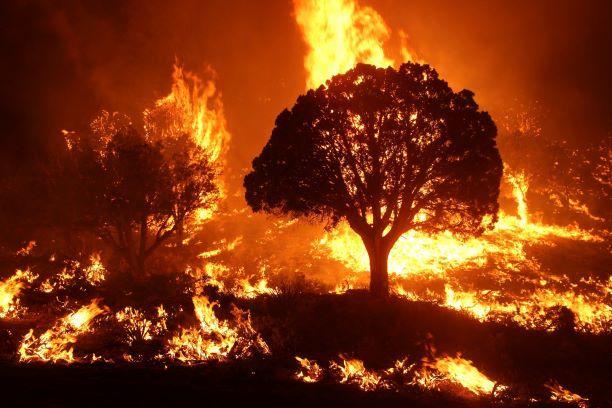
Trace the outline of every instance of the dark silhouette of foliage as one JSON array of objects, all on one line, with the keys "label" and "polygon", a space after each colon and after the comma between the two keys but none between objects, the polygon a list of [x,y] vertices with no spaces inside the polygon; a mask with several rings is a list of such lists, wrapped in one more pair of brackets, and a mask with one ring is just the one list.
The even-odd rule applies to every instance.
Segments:
[{"label": "dark silhouette of foliage", "polygon": [[65,189],[71,192],[69,203],[73,205],[72,219],[80,228],[94,232],[125,261],[136,278],[141,279],[145,273],[145,261],[163,244],[180,230],[186,221],[196,210],[209,207],[216,200],[217,188],[214,183],[215,172],[205,153],[197,148],[187,136],[181,139],[183,149],[167,148],[162,141],[153,141],[141,134],[128,123],[122,123],[116,117],[102,116],[103,120],[93,121],[93,134],[69,138],[69,163],[64,170],[64,176],[73,178],[72,188]]},{"label": "dark silhouette of foliage", "polygon": [[512,174],[522,174],[528,184],[526,198],[530,209],[549,222],[567,223],[577,221],[582,225],[589,227],[610,228],[610,211],[609,202],[611,193],[610,178],[610,162],[612,135],[603,138],[599,143],[587,142],[579,145],[571,144],[558,135],[552,137],[542,130],[538,110],[534,108],[527,108],[511,115],[506,119],[499,138],[499,147],[504,159],[506,170]]},{"label": "dark silhouette of foliage", "polygon": [[246,199],[252,210],[327,218],[334,224],[344,219],[362,239],[370,258],[371,278],[370,289],[373,294],[385,296],[388,292],[387,258],[392,246],[403,233],[413,229],[432,233],[448,230],[460,236],[468,236],[481,233],[496,222],[502,163],[495,144],[496,128],[488,113],[479,111],[470,91],[453,92],[432,67],[407,62],[397,70],[361,64],[344,74],[335,76],[326,84],[299,97],[292,109],[283,111],[278,117],[270,139],[259,156],[253,162],[253,171],[245,177]]}]

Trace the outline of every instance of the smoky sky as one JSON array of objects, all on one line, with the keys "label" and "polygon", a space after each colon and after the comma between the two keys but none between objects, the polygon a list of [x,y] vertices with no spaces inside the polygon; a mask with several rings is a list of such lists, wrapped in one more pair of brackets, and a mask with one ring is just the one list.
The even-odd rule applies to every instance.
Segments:
[{"label": "smoky sky", "polygon": [[[293,103],[304,90],[306,74],[302,64],[306,49],[292,15],[292,1],[257,1],[197,0],[175,1],[21,1],[0,2],[1,95],[0,108],[0,170],[5,173],[47,158],[61,140],[60,129],[83,130],[100,109],[123,112],[138,120],[143,109],[170,91],[172,64],[177,59],[188,69],[197,73],[213,68],[221,92],[232,139],[230,160],[237,170],[246,167],[266,142],[278,113]],[[544,130],[550,134],[577,142],[602,140],[612,129],[612,38],[610,26],[612,15],[607,1],[514,1],[364,0],[359,3],[376,9],[394,32],[402,28],[408,35],[411,48],[424,60],[436,68],[454,89],[468,88],[475,92],[477,102],[495,118],[512,106],[537,102],[544,112]],[[389,47],[398,39],[392,36]]]}]

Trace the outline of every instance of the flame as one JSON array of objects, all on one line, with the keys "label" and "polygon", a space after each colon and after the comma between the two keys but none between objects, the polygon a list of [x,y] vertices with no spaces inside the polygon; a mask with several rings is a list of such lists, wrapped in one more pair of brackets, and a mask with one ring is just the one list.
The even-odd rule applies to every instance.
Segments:
[{"label": "flame", "polygon": [[100,252],[96,252],[90,255],[90,265],[84,268],[83,272],[84,272],[86,280],[92,285],[95,286],[101,283],[105,278],[106,269],[105,268],[101,261]]},{"label": "flame", "polygon": [[302,358],[297,356],[294,358],[299,362],[300,367],[297,373],[296,371],[295,378],[307,383],[314,383],[320,381],[323,375],[323,370],[318,364],[315,360],[311,360],[306,358]]},{"label": "flame", "polygon": [[[360,5],[354,0],[330,0],[326,1],[310,0],[294,0],[295,19],[309,48],[305,61],[305,67],[308,75],[307,82],[307,88],[315,88],[322,84],[336,74],[345,72],[352,68],[358,63],[367,63],[382,67],[392,66],[396,63],[385,54],[383,44],[389,39],[391,32],[381,16],[372,8]],[[404,43],[402,49],[402,56],[405,60],[412,59],[407,47]]]},{"label": "flame", "polygon": [[251,299],[261,295],[272,295],[277,294],[277,290],[268,286],[268,279],[264,276],[257,279],[253,285],[250,280],[246,278],[240,279],[240,283],[237,289],[232,292],[236,297],[243,298],[247,298]]},{"label": "flame", "polygon": [[79,336],[90,331],[93,320],[98,316],[106,312],[108,309],[99,305],[101,299],[96,298],[88,305],[82,307],[76,311],[67,315],[55,322],[53,326],[39,336],[34,335],[33,328],[28,332],[21,341],[19,349],[19,359],[21,362],[36,361],[50,361],[55,362],[62,361],[70,363],[77,361],[82,361],[86,358],[75,359],[74,354],[73,346],[77,341]]},{"label": "flame", "polygon": [[374,371],[366,369],[362,360],[356,359],[347,359],[340,355],[341,360],[340,364],[334,361],[330,363],[330,369],[339,373],[340,374],[339,379],[340,383],[354,384],[364,391],[372,391],[378,389],[383,388],[383,380],[381,375]]},{"label": "flame", "polygon": [[444,305],[450,308],[466,312],[481,321],[492,320],[497,320],[504,315],[510,315],[513,321],[525,327],[535,329],[544,328],[550,330],[554,330],[558,328],[547,312],[550,309],[564,307],[573,312],[577,320],[577,327],[583,331],[602,333],[608,330],[612,308],[607,304],[606,300],[612,288],[610,280],[607,285],[599,285],[599,291],[588,295],[567,291],[560,291],[544,288],[537,289],[524,298],[514,298],[511,303],[497,302],[496,298],[502,295],[496,291],[491,291],[485,294],[476,292],[462,292],[453,290],[448,283],[445,287],[446,298]]},{"label": "flame", "polygon": [[[229,144],[230,136],[227,127],[222,100],[213,80],[204,81],[195,74],[184,69],[179,65],[175,63],[172,76],[173,82],[170,94],[157,100],[153,109],[144,110],[145,128],[148,134],[158,132],[158,137],[175,138],[183,134],[189,135],[192,139],[203,151],[207,152],[211,162],[223,165]],[[160,119],[161,115],[166,120],[151,120]]]},{"label": "flame", "polygon": [[[187,273],[194,279],[195,285],[195,293],[200,294],[204,291],[204,287],[209,286],[217,288],[220,292],[230,294],[239,298],[253,299],[261,295],[274,295],[278,293],[277,289],[270,287],[264,268],[260,269],[258,276],[252,276],[240,278],[236,277],[243,275],[243,270],[234,271],[222,264],[208,261],[205,265],[203,269],[199,268],[195,269],[188,269]],[[233,245],[240,241],[239,239],[229,243],[223,248],[219,248],[199,254],[199,257],[206,259],[216,256],[223,250],[231,251]],[[224,240],[220,245],[226,244]]]},{"label": "flame", "polygon": [[249,313],[235,308],[232,311],[233,320],[219,320],[215,314],[214,309],[219,303],[211,302],[206,296],[196,296],[192,299],[196,316],[200,322],[199,327],[183,328],[180,333],[173,336],[169,341],[167,347],[167,355],[172,360],[176,360],[186,363],[191,363],[210,360],[225,360],[231,357],[238,358],[245,358],[251,356],[255,351],[264,354],[269,354],[270,350],[265,342],[252,326]]},{"label": "flame", "polygon": [[32,251],[35,247],[37,245],[36,241],[32,240],[31,239],[26,246],[20,249],[16,252],[16,255],[21,256],[25,256],[30,255]]},{"label": "flame", "polygon": [[556,401],[564,403],[575,404],[581,408],[586,408],[588,405],[588,399],[581,396],[572,392],[561,386],[557,381],[551,381],[544,386],[551,392],[550,398],[552,401]]},{"label": "flame", "polygon": [[[209,161],[220,170],[225,166],[227,153],[231,136],[227,128],[227,123],[221,96],[213,79],[203,80],[194,73],[184,69],[179,65],[175,63],[172,76],[173,82],[170,93],[166,96],[157,100],[154,108],[143,111],[146,133],[161,140],[174,139],[187,134],[191,139],[206,155]],[[203,221],[211,218],[218,207],[214,205],[209,208],[199,210],[196,215],[197,221]],[[221,198],[226,196],[224,181],[218,177],[217,184]],[[214,72],[209,68],[209,73],[213,76]]]},{"label": "flame", "polygon": [[17,316],[22,309],[19,304],[19,295],[27,283],[31,283],[38,277],[29,270],[25,270],[18,270],[11,276],[3,281],[0,281],[0,318],[13,318]]},{"label": "flame", "polygon": [[[431,359],[427,358],[417,363],[410,363],[408,358],[399,359],[395,361],[392,367],[382,370],[372,370],[366,368],[363,361],[358,359],[351,359],[340,355],[340,362],[332,361],[329,365],[329,370],[332,374],[332,378],[339,383],[356,385],[364,391],[387,390],[398,390],[407,386],[417,386],[422,388],[440,390],[450,383],[459,386],[475,396],[496,395],[497,392],[509,388],[493,381],[476,368],[471,361],[463,358],[459,355],[455,357],[445,356]],[[295,377],[303,382],[319,382],[325,375],[324,370],[313,360],[295,357],[299,364]]]},{"label": "flame", "polygon": [[80,280],[89,285],[94,286],[98,286],[106,279],[106,269],[101,260],[101,256],[99,252],[94,252],[89,257],[89,265],[83,266],[78,260],[70,260],[64,261],[64,266],[60,272],[44,280],[39,287],[42,292],[51,293],[56,290],[65,289],[73,285]]},{"label": "flame", "polygon": [[135,342],[152,340],[154,335],[159,335],[167,330],[167,317],[168,315],[162,304],[157,309],[157,318],[154,322],[146,318],[144,313],[140,310],[129,306],[114,314],[115,315],[116,320],[122,324],[127,335],[127,341],[128,345],[131,345]]},{"label": "flame", "polygon": [[[389,272],[399,278],[411,278],[420,277],[426,280],[445,279],[445,295],[440,303],[450,308],[464,311],[482,321],[490,319],[499,320],[500,316],[506,315],[525,327],[554,329],[552,322],[546,320],[546,308],[566,307],[576,315],[580,330],[595,332],[605,332],[612,315],[612,309],[605,301],[612,287],[610,280],[606,283],[596,282],[590,294],[576,293],[574,289],[562,290],[544,287],[553,277],[544,272],[538,263],[528,257],[526,249],[530,244],[554,245],[555,240],[561,238],[589,242],[604,242],[603,237],[571,225],[567,226],[548,225],[530,220],[525,194],[527,190],[526,178],[520,176],[511,176],[510,180],[520,216],[509,215],[502,212],[494,230],[464,241],[455,237],[449,232],[431,235],[412,230],[402,236],[391,251],[389,258]],[[530,293],[502,303],[502,294],[498,291],[477,292],[457,290],[450,278],[451,271],[488,267],[490,276],[499,281],[524,279],[526,283],[539,286]],[[326,250],[330,256],[358,274],[366,274],[369,270],[369,258],[360,238],[345,224],[341,224],[338,228],[325,234],[314,246]],[[424,296],[407,291],[400,285],[395,285],[394,294],[414,300],[441,301],[437,296],[428,294]],[[572,286],[570,279],[554,277],[559,286]],[[519,274],[525,269],[538,275],[538,279],[526,278]],[[338,286],[333,292],[342,293]],[[495,267],[489,270],[491,261]]]},{"label": "flame", "polygon": [[453,357],[448,356],[439,358],[432,363],[428,364],[429,369],[435,369],[442,377],[442,378],[462,386],[471,392],[476,395],[487,395],[493,393],[496,383],[487,377],[475,367],[471,361],[464,359],[459,356]]},{"label": "flame", "polygon": [[513,194],[517,202],[517,211],[520,221],[524,225],[529,225],[529,215],[528,211],[526,197],[527,199],[527,192],[529,185],[526,176],[524,172],[518,172],[515,174],[509,171],[505,171],[506,178],[511,185],[512,186]]}]

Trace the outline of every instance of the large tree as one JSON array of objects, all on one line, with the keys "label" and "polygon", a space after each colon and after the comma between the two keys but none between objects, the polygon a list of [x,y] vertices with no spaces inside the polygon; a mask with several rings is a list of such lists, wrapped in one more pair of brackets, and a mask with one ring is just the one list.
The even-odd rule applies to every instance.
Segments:
[{"label": "large tree", "polygon": [[155,251],[177,233],[184,223],[196,210],[209,207],[216,200],[215,171],[207,159],[206,152],[199,152],[187,136],[182,139],[184,150],[176,149],[174,142],[170,148],[161,141],[154,141],[140,133],[131,125],[104,113],[93,125],[94,132],[84,135],[72,135],[68,140],[68,164],[64,175],[71,178],[75,187],[67,189],[72,192],[73,221],[83,229],[93,232],[112,248],[127,264],[137,280],[145,276],[145,262]]},{"label": "large tree", "polygon": [[496,223],[502,163],[495,143],[496,127],[488,114],[479,110],[470,91],[453,92],[432,67],[407,62],[397,70],[361,64],[344,74],[335,76],[326,84],[299,97],[292,109],[283,111],[278,117],[270,139],[259,156],[253,160],[253,170],[245,177],[246,199],[253,210],[319,217],[336,222],[344,219],[361,238],[369,254],[371,275],[370,290],[375,296],[386,296],[388,292],[388,254],[400,235],[412,229],[428,232],[450,231],[460,236],[479,234]]}]

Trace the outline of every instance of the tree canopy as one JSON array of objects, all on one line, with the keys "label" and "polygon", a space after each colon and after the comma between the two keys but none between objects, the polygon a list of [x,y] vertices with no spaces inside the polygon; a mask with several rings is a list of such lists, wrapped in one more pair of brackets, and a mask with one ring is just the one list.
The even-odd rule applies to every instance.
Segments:
[{"label": "tree canopy", "polygon": [[72,195],[68,202],[73,204],[73,219],[81,228],[92,231],[121,256],[136,276],[142,276],[146,259],[161,245],[180,230],[186,221],[196,210],[208,208],[216,199],[215,170],[208,161],[205,152],[199,150],[187,136],[181,138],[182,149],[177,149],[177,143],[165,145],[163,141],[155,141],[141,134],[132,126],[120,117],[103,114],[92,126],[94,130],[91,134],[75,136],[67,139],[69,149],[68,156],[70,165],[66,166],[64,175],[73,179],[72,188],[67,189]]},{"label": "tree canopy", "polygon": [[450,231],[461,236],[479,234],[494,224],[497,218],[499,187],[503,166],[495,143],[496,127],[489,115],[479,110],[469,90],[454,92],[432,67],[406,62],[398,70],[361,64],[344,74],[335,76],[324,85],[299,97],[291,110],[285,110],[278,116],[270,139],[259,156],[253,160],[253,170],[245,177],[246,199],[252,210],[327,218],[334,223],[344,219],[362,239],[370,257],[372,293],[385,295],[388,291],[387,258],[391,247],[402,234],[412,229],[428,232]]}]

